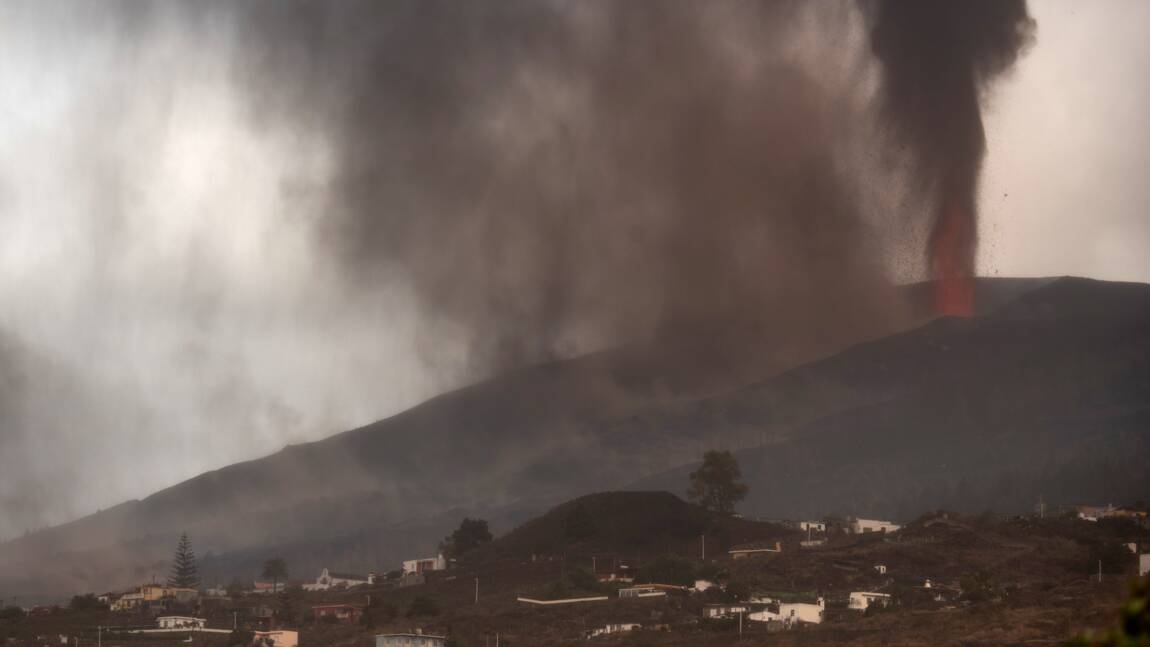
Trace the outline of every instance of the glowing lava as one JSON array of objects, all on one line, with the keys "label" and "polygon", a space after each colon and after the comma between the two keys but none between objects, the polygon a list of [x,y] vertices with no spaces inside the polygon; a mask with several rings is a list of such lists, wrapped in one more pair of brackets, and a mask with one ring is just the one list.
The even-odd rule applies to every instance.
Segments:
[{"label": "glowing lava", "polygon": [[972,210],[963,208],[960,201],[952,199],[944,205],[943,211],[931,235],[929,248],[931,273],[934,289],[934,307],[936,314],[967,317],[974,315],[974,265],[976,240],[976,226]]}]

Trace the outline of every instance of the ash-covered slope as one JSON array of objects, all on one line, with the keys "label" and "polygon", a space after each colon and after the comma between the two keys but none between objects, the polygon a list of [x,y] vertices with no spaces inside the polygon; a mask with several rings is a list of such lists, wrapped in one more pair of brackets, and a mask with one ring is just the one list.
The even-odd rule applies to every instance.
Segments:
[{"label": "ash-covered slope", "polygon": [[[1064,278],[1030,292],[983,318],[937,320],[916,330],[858,346],[829,359],[802,367],[726,399],[725,415],[738,421],[791,422],[789,432],[737,453],[752,489],[744,510],[768,516],[807,516],[839,512],[909,518],[937,506],[967,512],[1028,510],[1041,498],[1051,503],[1132,501],[1150,496],[1150,286]],[[672,487],[683,482],[689,466],[640,482],[637,488]]]},{"label": "ash-covered slope", "polygon": [[[724,376],[722,363],[681,365],[658,351],[604,353],[519,371],[435,398],[404,413],[366,427],[205,474],[146,498],[0,546],[0,591],[63,593],[123,586],[163,574],[178,532],[187,530],[195,542],[206,582],[227,581],[235,574],[254,576],[262,560],[274,552],[288,557],[296,577],[309,577],[322,566],[360,570],[394,568],[399,559],[433,551],[438,540],[465,515],[484,516],[503,529],[571,496],[627,485],[654,474],[671,474],[658,488],[682,491],[684,475],[673,470],[694,460],[711,445],[750,451],[741,457],[754,489],[747,509],[766,514],[887,509],[915,479],[930,476],[935,454],[958,434],[990,433],[958,416],[1005,421],[1060,447],[1064,437],[1041,422],[1054,412],[1063,423],[1083,414],[1107,426],[1146,403],[1146,361],[1150,286],[1068,280],[981,281],[983,308],[997,311],[971,321],[941,320],[766,379],[772,368]],[[893,486],[870,475],[888,467],[850,443],[891,449],[873,452],[925,467],[899,475]],[[866,440],[874,435],[849,433],[863,425],[904,430],[916,443]],[[778,466],[774,451],[798,452]],[[922,495],[905,501],[931,504],[928,485]],[[1145,458],[1145,447],[1129,446],[1133,458]],[[1000,463],[1014,457],[995,454]]]}]

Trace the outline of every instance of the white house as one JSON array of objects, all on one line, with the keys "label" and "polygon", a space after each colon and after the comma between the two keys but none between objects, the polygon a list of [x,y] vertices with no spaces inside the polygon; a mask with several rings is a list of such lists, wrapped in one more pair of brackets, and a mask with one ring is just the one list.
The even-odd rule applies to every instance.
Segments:
[{"label": "white house", "polygon": [[894,532],[900,529],[900,525],[888,521],[857,518],[851,519],[850,531],[855,534],[861,534],[875,532]]},{"label": "white house", "polygon": [[782,622],[789,626],[801,622],[819,624],[823,620],[825,608],[825,601],[820,596],[816,603],[778,603],[778,613],[767,609],[748,614],[748,620],[763,622]]},{"label": "white house", "polygon": [[738,614],[742,614],[747,612],[747,607],[743,605],[727,604],[707,604],[703,610],[703,617],[708,618],[727,618],[732,617]]},{"label": "white house", "polygon": [[800,521],[799,526],[800,530],[814,532],[826,532],[826,526],[825,522],[813,521]]},{"label": "white house", "polygon": [[1141,576],[1150,573],[1150,553],[1149,553],[1139,555],[1139,575]]},{"label": "white house", "polygon": [[430,571],[439,571],[447,569],[447,562],[443,555],[439,553],[436,557],[423,559],[407,560],[403,562],[403,571],[405,575],[414,574],[420,574]]},{"label": "white house", "polygon": [[587,632],[587,638],[593,638],[599,636],[633,631],[641,628],[641,625],[637,623],[617,623],[613,624],[608,624],[602,627],[591,630]]},{"label": "white house", "polygon": [[709,589],[718,586],[714,582],[704,579],[697,579],[692,587],[695,592],[704,592]]},{"label": "white house", "polygon": [[375,643],[376,647],[445,647],[447,643],[446,637],[428,634],[423,634],[421,630],[417,629],[414,633],[404,633],[384,634],[376,635],[376,639]]},{"label": "white house", "polygon": [[162,616],[157,618],[157,626],[161,629],[203,629],[206,624],[206,620],[201,618],[178,616]]},{"label": "white house", "polygon": [[887,569],[886,565],[878,564],[873,567],[876,572],[881,575],[885,575],[887,573]]},{"label": "white house", "polygon": [[269,631],[254,631],[252,645],[259,647],[298,647],[299,643],[298,638],[298,632],[291,630],[273,630]]},{"label": "white house", "polygon": [[849,596],[848,608],[858,610],[864,610],[873,605],[885,606],[890,603],[891,595],[887,594],[872,592],[851,592]]},{"label": "white house", "polygon": [[324,568],[314,583],[303,584],[303,589],[310,591],[320,591],[343,587],[348,588],[361,585],[366,585],[371,583],[371,576],[364,576],[356,574],[332,572],[328,568]]}]

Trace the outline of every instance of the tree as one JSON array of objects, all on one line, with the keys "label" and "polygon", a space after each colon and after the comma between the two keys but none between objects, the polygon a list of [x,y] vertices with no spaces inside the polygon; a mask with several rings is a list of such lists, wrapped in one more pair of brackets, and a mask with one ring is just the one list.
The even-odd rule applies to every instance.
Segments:
[{"label": "tree", "polygon": [[277,592],[279,581],[285,581],[288,577],[288,567],[286,561],[281,557],[275,557],[265,561],[261,577],[272,580],[273,584],[272,592]]},{"label": "tree", "polygon": [[741,471],[736,459],[729,451],[707,451],[704,455],[702,465],[689,475],[690,485],[687,491],[687,496],[707,509],[724,514],[733,513],[735,504],[745,498],[749,488],[742,482]]},{"label": "tree", "polygon": [[440,544],[445,555],[452,557],[458,556],[483,544],[491,542],[493,537],[489,530],[487,521],[482,519],[475,519],[465,518],[457,529]]},{"label": "tree", "polygon": [[181,588],[198,588],[200,581],[195,557],[186,531],[181,536],[177,547],[168,581],[169,586]]}]

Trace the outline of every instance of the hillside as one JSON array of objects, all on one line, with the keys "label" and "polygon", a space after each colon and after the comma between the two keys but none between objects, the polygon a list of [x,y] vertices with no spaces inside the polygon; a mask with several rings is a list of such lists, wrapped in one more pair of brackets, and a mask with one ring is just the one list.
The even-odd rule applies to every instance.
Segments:
[{"label": "hillside", "polygon": [[[252,573],[271,552],[285,554],[303,576],[324,567],[363,571],[393,569],[399,560],[430,551],[464,515],[488,518],[496,529],[509,528],[550,505],[589,491],[618,488],[683,490],[685,472],[705,447],[737,449],[753,493],[744,510],[768,517],[839,512],[902,514],[946,504],[958,509],[1025,508],[1041,493],[1050,501],[1122,498],[1138,485],[1136,467],[1147,460],[1145,413],[1150,401],[1150,286],[1063,279],[1059,280],[985,280],[979,283],[982,316],[969,320],[941,319],[783,372],[764,366],[756,379],[702,380],[655,349],[615,351],[529,368],[446,394],[378,423],[200,476],[146,498],[0,546],[0,590],[47,593],[121,587],[161,574],[180,530],[192,534],[209,582]],[[923,286],[910,286],[908,296],[913,303]]]},{"label": "hillside", "polygon": [[700,553],[700,535],[707,535],[711,551],[721,552],[736,544],[759,541],[772,541],[790,537],[796,533],[780,526],[715,514],[688,503],[669,492],[640,491],[636,492],[612,492],[587,495],[565,503],[517,527],[491,544],[464,557],[468,562],[480,562],[493,558],[522,557],[541,554],[564,554],[570,557],[608,553],[628,556]]},{"label": "hillside", "polygon": [[[1062,645],[1075,634],[1112,625],[1138,561],[1124,544],[1150,545],[1150,527],[1128,519],[1080,520],[1071,515],[975,517],[940,511],[925,514],[893,534],[849,535],[834,527],[814,535],[825,542],[812,548],[799,547],[806,535],[776,525],[711,514],[666,492],[603,492],[567,501],[464,556],[448,570],[428,573],[421,581],[381,580],[375,584],[313,592],[291,589],[273,602],[288,627],[299,631],[301,645],[356,647],[373,644],[375,633],[421,629],[465,645],[493,644],[496,632],[504,645],[586,645],[585,632],[612,623],[635,623],[634,633],[596,637],[593,644],[705,646],[740,644],[736,619],[703,619],[705,605],[743,601],[753,610],[770,608],[761,598],[795,602],[826,601],[821,623],[790,628],[745,618],[741,630],[746,644],[851,645]],[[0,617],[0,636],[28,642],[35,636],[64,634],[94,641],[98,628],[150,625],[158,611],[59,610],[45,614]],[[704,592],[671,589],[666,596],[627,599],[616,592],[628,583],[603,579],[615,564],[613,556],[624,558],[639,582],[669,574],[660,564],[672,563],[689,583],[701,577],[719,585]],[[181,609],[205,619],[210,629],[255,624],[254,611],[269,603],[267,596],[237,594]],[[730,538],[781,541],[781,551],[733,560],[719,538],[726,533]],[[316,621],[311,606],[334,603],[366,605],[367,618],[348,624]],[[227,635],[131,636],[130,644],[164,647],[177,644],[226,645]],[[889,594],[890,606],[866,611],[848,609],[849,595],[856,590]],[[566,605],[544,606],[519,602],[519,596],[540,600],[558,592],[601,599]],[[700,556],[697,532],[707,533],[707,557]],[[579,537],[569,536],[573,516],[581,519]]]},{"label": "hillside", "polygon": [[[832,513],[859,513],[907,519],[921,510],[940,506],[966,512],[1029,510],[1041,498],[1062,503],[1134,500],[1150,496],[1147,462],[1150,457],[1150,287],[1064,278],[1029,293],[988,316],[969,320],[941,319],[909,332],[862,345],[743,391],[713,409],[734,420],[763,420],[783,414],[795,422],[792,433],[737,452],[753,493],[743,508],[753,514],[791,517]],[[683,482],[688,467],[639,481],[638,488],[672,487]],[[800,409],[821,396],[829,403],[815,411]]]}]

